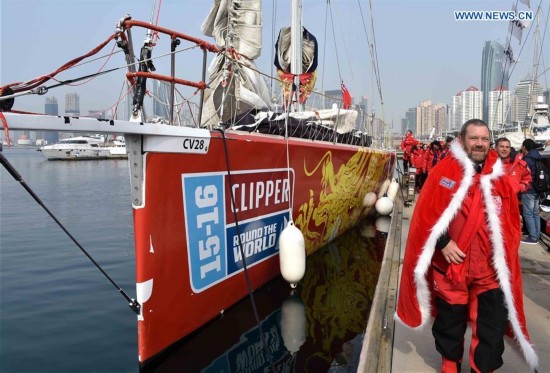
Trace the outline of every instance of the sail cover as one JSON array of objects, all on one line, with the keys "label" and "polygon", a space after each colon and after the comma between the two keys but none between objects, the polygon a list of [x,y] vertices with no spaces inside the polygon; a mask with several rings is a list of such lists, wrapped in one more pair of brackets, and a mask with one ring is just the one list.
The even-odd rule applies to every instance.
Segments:
[{"label": "sail cover", "polygon": [[261,0],[214,0],[211,10],[200,28],[204,35],[214,37],[216,44],[225,51],[219,54],[212,62],[208,69],[210,76],[210,88],[205,91],[202,126],[215,125],[220,122],[230,122],[240,115],[251,111],[266,110],[270,108],[270,98],[267,86],[262,76],[258,73],[253,61],[261,55],[262,28]]},{"label": "sail cover", "polygon": [[[302,27],[302,69],[303,73],[299,75],[300,83],[300,90],[299,101],[301,105],[306,101],[314,87],[316,79],[316,71],[318,63],[318,44],[315,36]],[[286,27],[281,29],[275,46],[276,52],[274,64],[276,66],[285,103],[289,101],[290,97],[293,93],[293,74],[291,74],[291,68],[290,64],[291,58],[291,27]]]}]

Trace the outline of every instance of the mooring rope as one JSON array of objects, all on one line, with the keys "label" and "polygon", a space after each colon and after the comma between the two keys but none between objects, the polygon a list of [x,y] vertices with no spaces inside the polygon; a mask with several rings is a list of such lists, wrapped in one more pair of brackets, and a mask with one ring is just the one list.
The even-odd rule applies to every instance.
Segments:
[{"label": "mooring rope", "polygon": [[13,178],[21,184],[24,188],[33,198],[50,216],[67,235],[79,248],[88,258],[101,272],[121,294],[128,302],[131,309],[137,314],[139,314],[141,306],[135,299],[129,297],[125,291],[117,285],[115,281],[111,278],[78,241],[64,226],[48,208],[38,196],[23,179],[22,177],[4,155],[0,151],[0,161],[6,170],[11,174]]}]

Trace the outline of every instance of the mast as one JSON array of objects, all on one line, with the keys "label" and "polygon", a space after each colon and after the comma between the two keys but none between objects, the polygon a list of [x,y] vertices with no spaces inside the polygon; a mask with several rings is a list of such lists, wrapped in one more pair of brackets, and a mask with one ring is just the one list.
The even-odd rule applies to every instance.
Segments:
[{"label": "mast", "polygon": [[528,131],[533,132],[532,126],[534,117],[534,106],[537,102],[537,98],[535,95],[535,84],[537,76],[538,64],[538,53],[539,33],[539,29],[540,13],[537,9],[536,18],[536,25],[534,35],[534,51],[532,67],[531,74],[531,79],[529,87],[528,96],[527,116],[530,116]]},{"label": "mast", "polygon": [[292,0],[291,30],[291,72],[293,75],[293,79],[295,87],[293,98],[293,103],[294,111],[300,111],[301,107],[299,102],[300,86],[300,82],[299,75],[302,74],[302,0]]}]

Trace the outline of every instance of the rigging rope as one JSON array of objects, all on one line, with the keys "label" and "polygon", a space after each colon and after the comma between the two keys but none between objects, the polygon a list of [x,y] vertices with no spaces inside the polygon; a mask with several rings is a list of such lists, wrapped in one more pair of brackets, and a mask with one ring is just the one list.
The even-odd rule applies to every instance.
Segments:
[{"label": "rigging rope", "polygon": [[[550,5],[549,3],[548,10],[546,16],[546,20],[544,30],[542,34],[543,34],[543,39],[542,39],[540,47],[539,60],[542,59],[543,68],[544,66],[543,45],[544,45],[545,39],[547,35],[547,29],[550,18]],[[548,82],[548,81],[545,74],[545,86],[548,88],[549,87]],[[538,78],[543,75],[544,75],[544,72],[548,71],[548,69],[546,69],[539,75],[535,77]],[[540,4],[539,3],[539,8],[540,8],[542,4],[542,0]],[[542,10],[541,8],[541,12],[542,14]]]},{"label": "rigging rope", "polygon": [[[273,46],[275,45],[275,30],[276,24],[277,4],[278,0],[274,0],[272,4],[272,17],[271,38],[271,43],[272,47],[270,48],[271,52],[271,61],[273,62],[274,61],[274,57],[275,49]],[[273,80],[270,80],[270,95],[272,98],[274,94],[273,85]],[[270,72],[271,76],[274,76],[274,67],[275,69],[274,63],[270,64],[271,68]]]},{"label": "rigging rope", "polygon": [[[162,0],[159,0],[159,7],[158,7],[156,19],[154,23],[155,26],[158,26],[159,17],[160,15],[160,11],[162,4]],[[158,31],[154,31],[152,41],[152,46],[155,46],[158,39],[159,39],[158,35]],[[153,8],[151,18],[151,24],[153,24],[154,11],[155,7],[155,1],[153,1]]]},{"label": "rigging rope", "polygon": [[332,8],[330,5],[330,0],[328,0],[329,7],[330,17],[332,28],[333,39],[334,43],[336,59],[337,61],[337,65],[339,80],[342,81],[342,77],[341,75],[339,59],[338,50],[337,46],[335,33],[334,26],[334,22],[332,12]]},{"label": "rigging rope", "polygon": [[[325,9],[324,35],[323,52],[323,66],[321,84],[321,91],[325,92],[324,91],[324,79],[325,75],[326,57],[326,46],[328,23],[328,15],[330,3],[330,0],[327,0],[327,3]],[[325,101],[324,96],[322,102],[322,106],[324,109],[325,105]]]},{"label": "rigging rope", "polygon": [[371,25],[371,29],[373,41],[372,47],[373,51],[373,65],[375,66],[377,85],[382,106],[384,103],[382,91],[381,80],[378,59],[377,52],[376,39],[374,27],[373,11],[372,6],[372,0],[369,0],[370,14]]},{"label": "rigging rope", "polygon": [[374,35],[374,29],[372,17],[372,3],[371,6],[371,28],[373,35],[373,42],[371,43],[368,33],[366,23],[364,16],[363,10],[360,3],[360,0],[357,0],[359,8],[362,21],[363,28],[367,42],[369,51],[371,58],[371,64],[373,65],[373,69],[376,80],[379,96],[382,104],[383,102],[381,84],[378,67],[378,60],[375,47],[374,49],[375,42]]},{"label": "rigging rope", "polygon": [[[352,67],[352,63],[354,60],[350,55],[349,50],[347,47],[348,43],[346,42],[350,39],[345,37],[341,37],[341,43],[339,44],[343,45],[345,56],[345,60],[347,63],[348,68],[350,73],[350,77],[352,82],[356,82],[360,81],[356,79],[354,73],[355,69]],[[338,7],[336,7],[335,10],[336,17],[334,18],[338,21],[340,20],[346,19],[344,15],[343,17],[340,12]],[[339,27],[339,30],[342,30],[341,22],[340,24],[336,23],[337,27]],[[338,35],[344,35],[346,34],[342,31],[338,33],[340,34]],[[341,81],[344,79],[340,79]]]},{"label": "rigging rope", "polygon": [[[115,42],[111,51],[106,57],[105,61],[100,67],[97,71],[97,73],[101,72],[111,58],[115,53],[114,51],[116,46]],[[66,85],[73,86],[77,86],[85,84],[91,81],[97,77],[99,75],[93,75],[95,76],[90,77],[90,79],[86,81],[82,81],[81,83],[77,84],[66,83]],[[51,79],[57,82],[61,82],[61,81],[53,77]],[[76,66],[77,65],[73,66],[76,67]]]},{"label": "rigging rope", "polygon": [[139,315],[141,306],[135,299],[129,297],[123,289],[119,287],[116,283],[91,256],[79,242],[65,227],[47,207],[34,191],[28,185],[10,162],[6,158],[0,151],[0,162],[4,167],[12,176],[15,180],[19,182],[23,187],[32,197],[47,213],[88,258],[119,292],[128,302],[129,307],[137,314]]},{"label": "rigging rope", "polygon": [[87,53],[68,62],[53,72],[49,74],[41,76],[26,82],[11,83],[1,88],[0,92],[9,87],[14,93],[31,90],[35,88],[48,81],[58,74],[62,72],[71,68],[84,59],[97,53],[106,45],[112,40],[117,38],[118,34],[115,33],[107,38],[107,39],[95,48]]}]

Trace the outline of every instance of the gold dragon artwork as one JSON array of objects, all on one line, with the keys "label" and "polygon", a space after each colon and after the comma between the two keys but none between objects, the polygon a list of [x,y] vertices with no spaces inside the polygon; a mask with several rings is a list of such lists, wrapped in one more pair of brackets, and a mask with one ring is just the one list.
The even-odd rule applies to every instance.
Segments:
[{"label": "gold dragon artwork", "polygon": [[344,235],[339,237],[327,246],[327,250],[320,251],[311,257],[304,277],[301,297],[308,306],[306,311],[308,340],[317,346],[316,358],[331,361],[336,353],[333,346],[338,346],[364,331],[365,323],[368,317],[380,271],[381,263],[381,256],[375,243],[362,237],[358,227],[354,227]]},{"label": "gold dragon artwork", "polygon": [[311,176],[320,170],[322,175],[320,188],[315,191],[310,188],[309,195],[309,200],[300,206],[298,215],[295,220],[295,224],[302,230],[306,244],[307,255],[312,253],[314,247],[321,247],[348,229],[373,208],[362,207],[362,201],[367,192],[376,192],[380,183],[387,179],[393,158],[388,158],[386,154],[379,152],[367,152],[361,149],[335,172],[332,158],[332,154],[329,150],[311,171],[308,171],[304,158],[304,171],[307,176]]}]

